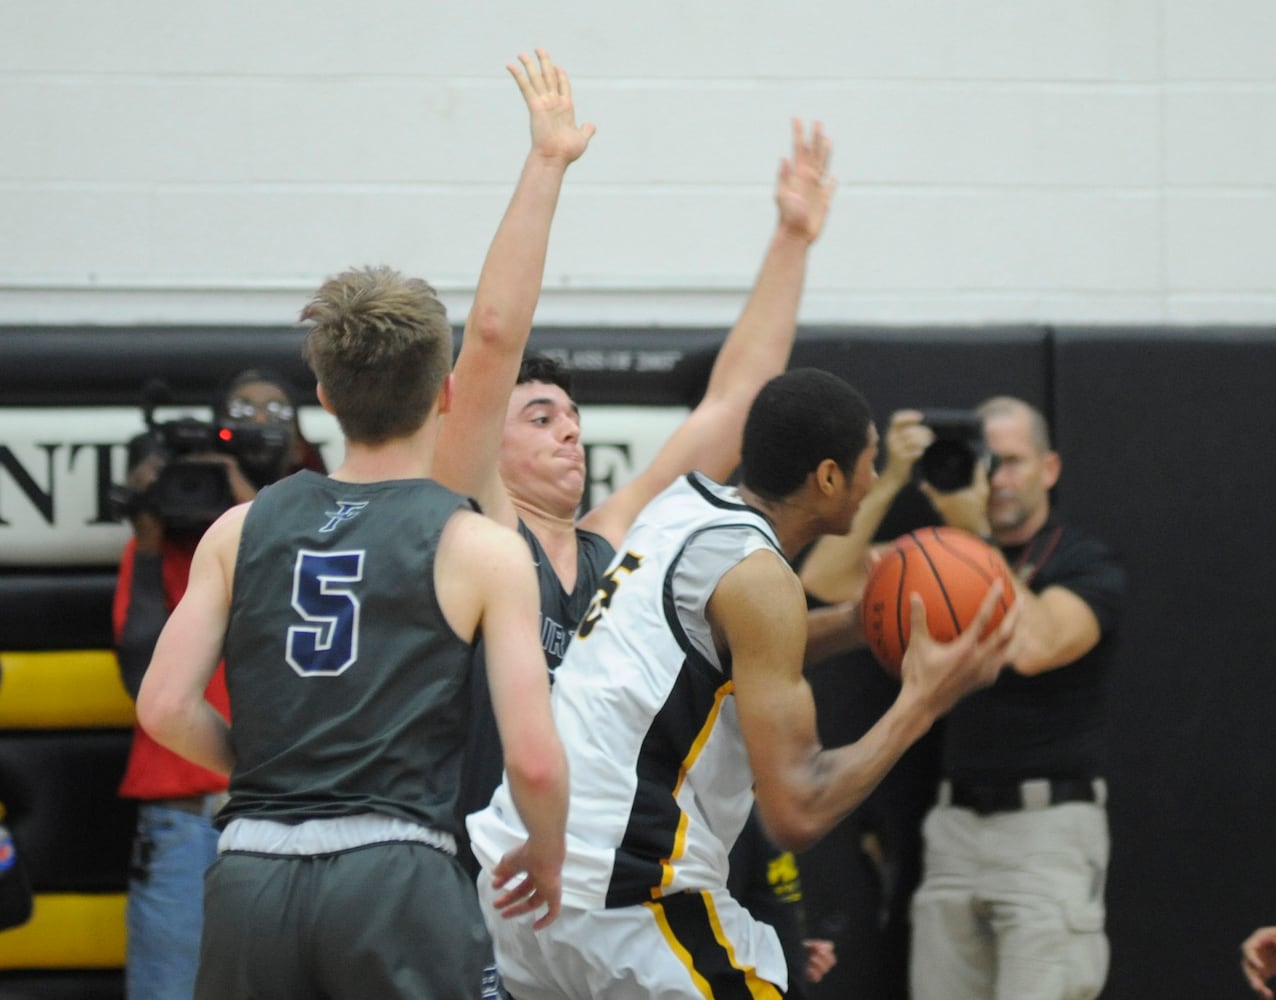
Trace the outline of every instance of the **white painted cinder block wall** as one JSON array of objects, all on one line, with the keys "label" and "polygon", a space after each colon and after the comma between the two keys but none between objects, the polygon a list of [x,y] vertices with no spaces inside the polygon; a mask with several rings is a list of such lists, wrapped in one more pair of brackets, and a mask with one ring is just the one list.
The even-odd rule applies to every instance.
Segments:
[{"label": "white painted cinder block wall", "polygon": [[570,171],[553,238],[539,323],[729,325],[752,280],[773,222],[772,184],[792,115],[822,119],[834,140],[838,191],[826,231],[812,258],[803,323],[936,322],[1270,323],[1276,315],[1276,3],[1271,0],[836,0],[654,0],[622,4],[604,0],[346,0],[59,0],[30,5],[0,0],[0,323],[287,322],[321,278],[350,264],[389,263],[434,281],[457,321],[467,311],[482,257],[528,146],[525,110],[502,66],[518,52],[542,44],[571,72],[580,115],[600,128],[588,154]]}]

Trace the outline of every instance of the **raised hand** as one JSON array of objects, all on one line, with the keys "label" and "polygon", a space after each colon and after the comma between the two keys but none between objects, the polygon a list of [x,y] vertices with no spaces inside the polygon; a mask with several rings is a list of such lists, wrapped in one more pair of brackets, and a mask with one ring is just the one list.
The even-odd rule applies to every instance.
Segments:
[{"label": "raised hand", "polygon": [[780,226],[812,243],[820,235],[836,182],[827,174],[831,153],[831,143],[825,134],[821,122],[815,122],[808,140],[802,120],[794,118],[792,122],[793,134],[793,151],[791,157],[782,161],[776,192],[776,200],[780,215]]},{"label": "raised hand", "polygon": [[929,702],[937,718],[947,713],[958,700],[970,692],[993,683],[1009,659],[1009,647],[1017,628],[1023,602],[1015,601],[994,630],[988,628],[1003,591],[1002,580],[997,580],[990,588],[973,620],[957,637],[947,643],[932,638],[927,624],[925,604],[917,593],[910,594],[910,638],[902,665],[903,679]]},{"label": "raised hand", "polygon": [[596,129],[591,122],[577,126],[569,78],[565,70],[555,65],[545,50],[537,47],[534,58],[520,53],[518,59],[522,66],[512,63],[506,67],[517,83],[528,107],[533,151],[545,157],[571,163],[583,154]]},{"label": "raised hand", "polygon": [[961,528],[985,538],[990,536],[991,528],[988,518],[988,505],[990,486],[986,464],[977,461],[970,486],[951,492],[940,492],[923,480],[917,486],[946,524]]},{"label": "raised hand", "polygon": [[923,415],[919,410],[901,410],[892,415],[886,439],[887,464],[882,474],[882,478],[892,478],[898,484],[902,485],[910,479],[914,465],[926,449],[935,439],[934,431],[922,423]]}]

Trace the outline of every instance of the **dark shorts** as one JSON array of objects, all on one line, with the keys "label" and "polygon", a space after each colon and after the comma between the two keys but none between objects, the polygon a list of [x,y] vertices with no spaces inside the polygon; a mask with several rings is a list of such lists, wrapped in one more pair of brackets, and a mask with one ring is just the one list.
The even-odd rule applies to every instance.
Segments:
[{"label": "dark shorts", "polygon": [[249,997],[261,1000],[322,996],[335,1000],[376,998],[455,998],[480,996],[484,967],[491,964],[491,944],[479,909],[474,885],[453,857],[424,844],[376,844],[318,858],[226,852],[212,865],[205,880],[205,918],[196,991],[197,1000]]}]

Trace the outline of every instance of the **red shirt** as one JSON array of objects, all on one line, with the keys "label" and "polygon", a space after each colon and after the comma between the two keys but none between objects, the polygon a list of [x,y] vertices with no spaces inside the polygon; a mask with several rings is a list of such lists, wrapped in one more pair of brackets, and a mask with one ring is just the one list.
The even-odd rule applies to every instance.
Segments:
[{"label": "red shirt", "polygon": [[[121,797],[143,800],[174,798],[221,792],[227,788],[226,778],[190,762],[158,744],[139,726],[135,726],[127,765],[119,790]],[[164,541],[161,568],[167,611],[172,612],[186,588],[195,547]],[[132,585],[136,541],[131,538],[122,555],[113,605],[113,625],[116,642],[120,640],[127,617]],[[205,697],[223,717],[229,719],[229,704],[224,675],[224,664],[219,664],[205,692]]]}]

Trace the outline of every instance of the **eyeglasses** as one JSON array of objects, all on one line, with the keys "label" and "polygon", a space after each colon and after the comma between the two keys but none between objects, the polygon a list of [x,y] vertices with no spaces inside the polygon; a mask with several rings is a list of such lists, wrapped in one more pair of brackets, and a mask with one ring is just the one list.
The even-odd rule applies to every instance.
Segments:
[{"label": "eyeglasses", "polygon": [[241,398],[232,398],[227,405],[227,416],[235,420],[252,420],[260,413],[270,422],[281,423],[291,421],[295,413],[294,407],[287,403],[275,400],[271,400],[263,405],[258,405]]}]

